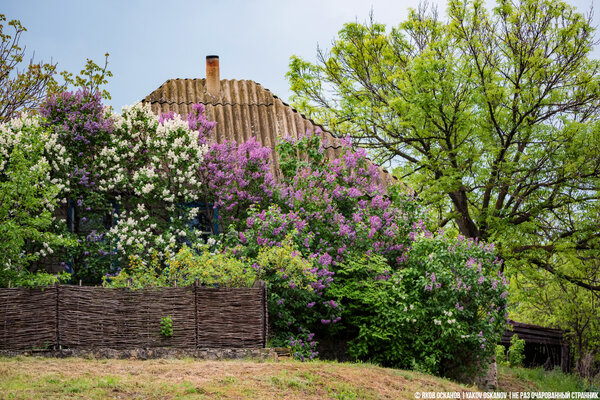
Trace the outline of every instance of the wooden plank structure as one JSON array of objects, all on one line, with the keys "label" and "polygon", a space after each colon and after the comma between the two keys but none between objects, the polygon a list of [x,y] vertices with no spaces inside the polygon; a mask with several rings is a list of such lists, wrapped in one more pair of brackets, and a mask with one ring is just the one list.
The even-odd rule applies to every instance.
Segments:
[{"label": "wooden plank structure", "polygon": [[[168,288],[157,288],[138,290],[58,285],[41,289],[7,288],[0,289],[0,350],[36,350],[67,348],[80,349],[106,348],[123,349],[170,347],[175,348],[266,348],[268,329],[266,286],[263,281],[250,288],[211,288],[195,285],[190,287]],[[172,319],[173,335],[168,338],[160,335],[161,318],[168,316]]]},{"label": "wooden plank structure", "polygon": [[537,366],[543,366],[548,369],[560,366],[563,372],[570,372],[570,359],[569,344],[564,331],[559,329],[545,327],[508,320],[508,327],[504,333],[501,340],[501,344],[508,348],[512,337],[515,333],[519,338],[525,340],[525,356],[524,365],[528,367]]}]

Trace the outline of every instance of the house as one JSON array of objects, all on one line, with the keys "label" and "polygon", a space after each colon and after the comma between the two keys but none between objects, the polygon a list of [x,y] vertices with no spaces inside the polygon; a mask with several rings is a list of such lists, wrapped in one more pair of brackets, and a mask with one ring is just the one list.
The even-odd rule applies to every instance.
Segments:
[{"label": "house", "polygon": [[[327,156],[331,159],[338,157],[341,153],[340,139],[297,111],[261,85],[251,80],[236,80],[220,79],[218,56],[211,55],[206,57],[206,79],[169,79],[141,101],[149,104],[156,114],[166,113],[170,111],[183,115],[190,113],[193,104],[200,103],[205,106],[207,119],[218,122],[212,136],[219,144],[229,139],[241,143],[254,136],[261,145],[272,148],[271,155],[276,179],[281,178],[275,148],[279,137],[289,136],[297,138],[309,131],[320,129]],[[394,180],[391,174],[379,167],[380,171],[381,183],[388,184]]]}]

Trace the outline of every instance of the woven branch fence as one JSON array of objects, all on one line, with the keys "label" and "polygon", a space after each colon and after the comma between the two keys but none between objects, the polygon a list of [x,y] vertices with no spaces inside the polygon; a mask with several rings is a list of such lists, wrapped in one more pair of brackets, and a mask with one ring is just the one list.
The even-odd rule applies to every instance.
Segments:
[{"label": "woven branch fence", "polygon": [[[71,348],[107,348],[120,349],[165,347],[186,348],[251,348],[266,347],[268,331],[266,288],[264,281],[250,288],[209,288],[197,285],[180,288],[160,288],[135,291],[124,288],[118,289],[64,285],[57,285],[41,289],[9,288],[0,288],[0,350],[23,350]],[[161,335],[161,319],[171,316],[173,335],[167,338]]]}]

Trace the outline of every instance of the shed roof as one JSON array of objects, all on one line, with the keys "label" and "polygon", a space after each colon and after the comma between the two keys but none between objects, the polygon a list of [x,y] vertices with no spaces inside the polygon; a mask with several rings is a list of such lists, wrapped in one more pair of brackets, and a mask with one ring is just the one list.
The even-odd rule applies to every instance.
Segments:
[{"label": "shed roof", "polygon": [[523,323],[515,321],[509,319],[507,322],[509,326],[505,331],[501,339],[501,343],[505,345],[509,345],[511,339],[514,334],[517,334],[519,338],[525,340],[526,343],[539,344],[562,345],[565,339],[565,332],[560,329],[539,326],[537,325]]},{"label": "shed roof", "polygon": [[[341,141],[330,132],[303,115],[259,84],[250,80],[220,80],[220,95],[214,96],[207,91],[205,79],[169,79],[141,101],[150,104],[153,112],[157,114],[173,111],[184,116],[189,113],[193,104],[198,103],[205,105],[207,119],[218,122],[213,132],[215,141],[222,143],[226,140],[234,140],[240,144],[254,136],[261,145],[271,147],[275,175],[280,179],[280,173],[275,148],[278,138],[288,136],[298,138],[305,134],[307,130],[314,131],[319,127],[328,158],[333,159],[341,154]],[[390,173],[379,167],[381,179],[379,183],[388,184],[394,180]]]}]

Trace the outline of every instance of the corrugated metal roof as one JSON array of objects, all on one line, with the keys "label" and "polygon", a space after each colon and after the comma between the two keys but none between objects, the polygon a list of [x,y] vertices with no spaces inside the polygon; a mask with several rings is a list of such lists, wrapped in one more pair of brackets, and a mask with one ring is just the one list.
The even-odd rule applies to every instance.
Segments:
[{"label": "corrugated metal roof", "polygon": [[[314,131],[320,127],[328,156],[331,160],[341,154],[341,141],[332,134],[303,115],[256,82],[248,80],[221,80],[220,96],[213,96],[206,91],[204,79],[170,79],[146,97],[142,101],[150,104],[153,111],[158,114],[171,111],[184,115],[190,113],[192,104],[201,103],[205,105],[207,119],[218,122],[212,134],[216,141],[234,140],[239,143],[247,141],[251,137],[255,137],[258,143],[273,149],[272,153],[275,176],[280,175],[275,149],[278,137],[290,136],[296,138],[305,134],[307,130]],[[386,184],[393,181],[393,177],[386,171],[380,168],[381,181]]]}]

